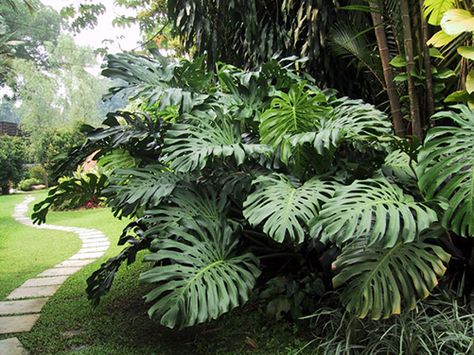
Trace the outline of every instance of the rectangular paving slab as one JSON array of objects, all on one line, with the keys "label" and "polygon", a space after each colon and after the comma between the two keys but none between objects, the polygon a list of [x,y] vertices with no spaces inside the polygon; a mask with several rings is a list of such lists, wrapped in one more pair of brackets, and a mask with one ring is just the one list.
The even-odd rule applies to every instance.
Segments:
[{"label": "rectangular paving slab", "polygon": [[95,257],[94,259],[74,260],[67,260],[55,266],[55,268],[74,267],[81,267],[87,265],[96,260]]},{"label": "rectangular paving slab", "polygon": [[95,252],[91,253],[79,253],[68,259],[71,260],[80,260],[85,259],[98,258],[105,254],[103,253],[105,252]]},{"label": "rectangular paving slab", "polygon": [[0,340],[0,354],[5,355],[27,355],[28,353],[23,347],[21,343],[18,339],[19,338],[13,337],[15,338],[10,338],[2,340]]},{"label": "rectangular paving slab", "polygon": [[7,316],[0,318],[0,334],[18,333],[22,332],[26,332],[30,331],[35,323],[38,319],[40,315],[38,314],[28,314],[30,315]]},{"label": "rectangular paving slab", "polygon": [[35,278],[27,280],[22,286],[23,287],[32,287],[43,286],[60,285],[69,277],[67,276],[55,276],[53,277],[47,277]]},{"label": "rectangular paving slab", "polygon": [[63,267],[59,268],[52,268],[45,271],[39,274],[38,277],[62,276],[68,276],[73,274],[81,269],[80,267]]},{"label": "rectangular paving slab", "polygon": [[19,287],[13,291],[7,296],[7,300],[20,299],[30,298],[47,297],[52,296],[56,292],[60,285],[52,285],[54,286],[49,286],[27,287],[22,287],[24,286]]},{"label": "rectangular paving slab", "polygon": [[85,246],[87,247],[83,247],[77,252],[80,253],[90,253],[101,252],[105,251],[110,247],[106,246]]},{"label": "rectangular paving slab", "polygon": [[[44,305],[45,305],[48,299],[46,298],[37,298],[35,299],[22,300],[4,301],[0,302],[0,316],[5,315],[9,315],[31,313],[39,313]],[[0,320],[1,323],[1,317]]]},{"label": "rectangular paving slab", "polygon": [[82,245],[84,247],[90,247],[95,246],[99,247],[100,246],[104,246],[109,247],[110,245],[110,243],[108,242],[83,242]]}]

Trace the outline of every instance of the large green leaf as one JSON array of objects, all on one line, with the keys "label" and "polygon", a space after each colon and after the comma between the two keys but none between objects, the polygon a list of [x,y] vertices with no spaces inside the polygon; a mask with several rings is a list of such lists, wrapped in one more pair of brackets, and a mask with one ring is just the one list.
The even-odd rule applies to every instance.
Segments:
[{"label": "large green leaf", "polygon": [[305,240],[305,236],[308,222],[317,215],[321,207],[321,205],[331,197],[334,191],[334,183],[314,178],[302,184],[295,179],[291,180],[286,176],[279,174],[275,174],[268,176],[260,176],[253,183],[257,185],[256,191],[249,195],[247,199],[244,203],[244,217],[254,226],[258,225],[264,222],[263,231],[278,242],[282,242],[287,238],[297,243],[301,243]]},{"label": "large green leaf", "polygon": [[426,298],[438,283],[438,279],[446,272],[446,266],[451,256],[440,247],[429,243],[422,239],[407,243],[399,242],[389,249],[378,247],[368,247],[366,238],[361,238],[344,247],[342,253],[333,264],[337,274],[333,279],[334,288],[344,287],[341,295],[341,299],[346,308],[361,318],[368,316],[374,319],[386,318],[394,314],[400,314],[402,308],[413,309],[416,305],[417,300]]},{"label": "large green leaf", "polygon": [[383,164],[382,169],[385,176],[393,178],[401,183],[406,184],[416,184],[417,179],[416,176],[415,168],[418,164],[413,160],[412,160],[408,154],[400,150],[394,150],[387,155]]},{"label": "large green leaf", "polygon": [[198,169],[202,170],[210,159],[224,159],[232,156],[237,165],[241,165],[246,158],[253,157],[257,158],[262,155],[270,155],[273,151],[270,146],[263,144],[256,144],[244,143],[237,124],[233,122],[231,118],[224,114],[218,114],[215,118],[206,113],[201,113],[188,119],[187,123],[174,124],[168,131],[164,143],[166,147],[162,150],[166,155],[163,160],[170,163],[172,169],[178,172],[189,172]]},{"label": "large green leaf", "polygon": [[437,113],[432,119],[450,119],[459,126],[441,126],[430,129],[418,158],[419,164],[417,171],[419,182],[419,186],[427,199],[433,199],[448,200],[448,205],[442,220],[444,226],[462,236],[474,236],[474,111],[463,105],[454,106],[461,112],[457,113],[451,111]]},{"label": "large green leaf", "polygon": [[344,142],[352,143],[356,149],[364,150],[371,146],[376,148],[381,145],[377,142],[378,138],[391,134],[391,125],[387,115],[368,104],[364,104],[361,100],[354,100],[342,98],[332,104],[336,106],[332,111],[325,116],[320,118],[316,130],[292,135],[288,140],[292,146],[302,145],[308,143],[314,146],[317,152],[322,155],[328,151],[332,152],[340,145]]},{"label": "large green leaf", "polygon": [[224,212],[226,205],[226,201],[217,197],[215,192],[208,189],[202,186],[189,184],[181,186],[173,191],[173,193],[166,202],[161,204],[155,208],[146,211],[146,217],[145,221],[149,227],[145,235],[156,235],[161,236],[168,235],[170,230],[178,228],[187,230],[190,221],[196,221],[202,224],[209,225],[214,225],[219,223],[224,217]]},{"label": "large green leaf", "polygon": [[230,227],[226,224],[201,226],[191,220],[192,228],[189,233],[179,228],[173,231],[177,239],[157,239],[154,246],[159,251],[145,257],[146,261],[153,262],[156,266],[140,275],[140,282],[157,284],[156,288],[146,295],[146,302],[155,301],[154,305],[149,310],[150,316],[165,326],[172,328],[190,326],[214,319],[236,307],[246,302],[260,272],[258,265],[258,259],[251,253],[238,253],[237,246],[237,238]]},{"label": "large green leaf", "polygon": [[180,180],[179,176],[167,171],[163,171],[163,167],[159,166],[149,166],[144,168],[126,169],[118,169],[114,170],[110,177],[110,182],[108,187],[104,192],[108,198],[107,203],[112,209],[116,215],[123,216],[129,216],[137,214],[140,211],[156,207],[163,199],[171,194],[176,186],[177,182]]},{"label": "large green leaf", "polygon": [[327,115],[331,108],[326,105],[327,98],[322,91],[314,92],[302,84],[292,86],[288,93],[278,91],[271,103],[271,106],[261,115],[260,132],[262,143],[269,144],[275,147],[284,143],[285,138],[295,134],[314,131],[318,128],[321,117]]},{"label": "large green leaf", "polygon": [[377,244],[386,247],[393,247],[399,242],[413,242],[419,234],[433,222],[437,220],[436,212],[423,203],[417,202],[411,196],[406,194],[397,186],[382,178],[377,179],[356,180],[349,186],[339,186],[336,190],[334,197],[328,200],[321,210],[318,217],[311,222],[311,234],[320,238],[323,242],[330,241],[340,246],[347,242],[368,236],[369,245]]},{"label": "large green leaf", "polygon": [[428,23],[432,25],[436,26],[440,25],[443,14],[448,10],[454,8],[456,1],[454,0],[424,0],[423,4],[424,8],[424,16],[428,19]]}]

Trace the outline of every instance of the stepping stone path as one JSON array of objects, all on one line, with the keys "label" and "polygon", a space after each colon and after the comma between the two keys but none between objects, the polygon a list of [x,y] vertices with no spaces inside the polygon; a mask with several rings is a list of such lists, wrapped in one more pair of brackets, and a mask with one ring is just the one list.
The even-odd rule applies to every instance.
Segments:
[{"label": "stepping stone path", "polygon": [[[84,266],[91,263],[103,255],[109,247],[108,238],[102,233],[93,229],[52,225],[44,224],[39,226],[32,223],[31,219],[27,216],[28,206],[35,198],[31,196],[27,196],[23,202],[16,206],[13,216],[18,222],[31,227],[75,233],[82,241],[82,247],[74,256],[28,280],[8,295],[5,301],[0,301],[0,334],[12,334],[30,331],[38,319],[42,308],[46,303],[49,297],[55,293],[68,277],[78,271]],[[11,355],[28,354],[15,336],[4,340],[0,340],[0,355]]]}]

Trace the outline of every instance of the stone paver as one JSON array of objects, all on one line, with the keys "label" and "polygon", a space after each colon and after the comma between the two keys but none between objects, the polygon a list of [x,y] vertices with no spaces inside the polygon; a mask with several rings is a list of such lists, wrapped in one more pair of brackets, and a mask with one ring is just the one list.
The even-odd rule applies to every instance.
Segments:
[{"label": "stone paver", "polygon": [[86,252],[82,253],[79,253],[71,257],[69,260],[78,260],[87,259],[98,258],[104,255],[104,252],[96,252],[88,253],[90,252]]},{"label": "stone paver", "polygon": [[44,297],[52,296],[57,290],[61,285],[53,285],[51,286],[25,287],[21,286],[16,289],[9,294],[6,298],[7,300],[33,298]]},{"label": "stone paver", "polygon": [[73,274],[81,269],[81,267],[64,267],[62,268],[52,268],[47,270],[43,272],[38,275],[40,277],[61,276],[68,276]]},{"label": "stone paver", "polygon": [[0,340],[0,354],[3,355],[24,355],[28,354],[28,353],[23,347],[21,343],[18,339],[19,338],[13,337],[15,338],[3,339],[5,340]]},{"label": "stone paver", "polygon": [[39,313],[44,305],[45,305],[48,299],[46,298],[37,298],[35,299],[20,300],[4,301],[0,302],[0,316],[5,315],[19,314],[34,313]]},{"label": "stone paver", "polygon": [[84,253],[97,252],[101,252],[105,251],[110,247],[106,246],[89,246],[85,247],[82,247],[79,251],[78,253]]},{"label": "stone paver", "polygon": [[23,315],[9,316],[1,317],[0,326],[0,334],[6,334],[15,333],[26,332],[30,331],[33,326],[38,319],[40,314],[30,314],[28,315]]},{"label": "stone paver", "polygon": [[61,285],[67,278],[67,276],[55,276],[53,277],[49,277],[35,278],[27,280],[22,286],[23,287],[31,287],[44,286]]},{"label": "stone paver", "polygon": [[[26,216],[29,204],[35,199],[31,196],[27,196],[14,210],[13,216],[18,222],[35,228],[46,229],[75,233],[82,240],[82,248],[75,255],[59,264],[55,267],[44,271],[35,277],[26,281],[19,287],[11,292],[7,297],[7,301],[0,302],[0,334],[10,334],[30,331],[40,315],[40,311],[47,301],[57,290],[68,277],[78,271],[84,266],[104,255],[110,244],[106,236],[101,232],[93,229],[43,224],[39,226],[33,224],[30,218]],[[0,340],[0,355],[14,355],[27,354],[17,338]]]},{"label": "stone paver", "polygon": [[55,266],[55,268],[66,267],[81,267],[89,264],[95,261],[97,259],[86,259],[84,260],[67,260]]}]

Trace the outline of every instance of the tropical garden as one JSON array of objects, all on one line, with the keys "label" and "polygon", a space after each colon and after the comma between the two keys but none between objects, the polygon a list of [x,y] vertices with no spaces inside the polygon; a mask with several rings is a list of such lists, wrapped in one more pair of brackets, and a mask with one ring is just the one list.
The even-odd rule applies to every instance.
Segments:
[{"label": "tropical garden", "polygon": [[[38,199],[28,212],[36,226],[50,223],[102,230],[112,244],[103,257],[72,276],[47,303],[36,326],[19,338],[31,353],[136,354],[220,353],[305,354],[470,354],[474,352],[474,78],[473,59],[474,8],[471,1],[441,0],[239,1],[183,0],[114,0],[113,5],[133,15],[116,15],[115,28],[140,28],[139,46],[123,51],[79,46],[72,36],[98,26],[110,3],[97,1],[75,1],[58,11],[38,1],[10,0],[0,6],[1,85],[7,93],[3,99],[20,119],[20,133],[14,137],[0,135],[0,180],[4,194],[42,184],[46,189],[32,193]],[[42,235],[14,243],[9,236],[27,234],[10,216],[25,195],[19,192],[1,197],[0,260],[0,299],[33,275],[73,254],[80,243],[68,234],[53,249]],[[42,247],[45,251],[27,262],[23,273],[13,272],[11,260],[23,260]],[[101,77],[86,69],[101,62]]]}]

